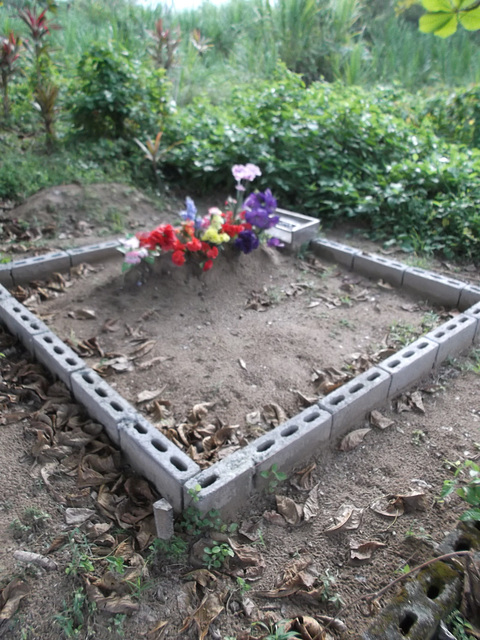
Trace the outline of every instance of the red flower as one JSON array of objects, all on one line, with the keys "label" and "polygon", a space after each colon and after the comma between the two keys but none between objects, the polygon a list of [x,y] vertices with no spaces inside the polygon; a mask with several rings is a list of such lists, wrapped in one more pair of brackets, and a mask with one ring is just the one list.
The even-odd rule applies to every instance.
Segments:
[{"label": "red flower", "polygon": [[233,238],[239,234],[239,233],[245,229],[245,225],[239,224],[241,225],[236,225],[228,223],[224,223],[222,226],[222,230],[223,232],[228,234],[231,238]]},{"label": "red flower", "polygon": [[177,250],[172,253],[172,261],[174,264],[178,266],[182,266],[185,262],[185,256],[183,251],[181,250]]},{"label": "red flower", "polygon": [[211,247],[210,246],[206,252],[205,251],[207,258],[211,259],[215,259],[218,256],[219,252],[218,248],[215,246]]},{"label": "red flower", "polygon": [[165,251],[169,251],[174,249],[177,241],[176,232],[172,225],[168,224],[169,225],[161,225],[154,230],[150,234],[150,238]]},{"label": "red flower", "polygon": [[210,259],[205,262],[203,267],[203,271],[207,271],[211,269],[213,266],[213,260]]},{"label": "red flower", "polygon": [[191,241],[190,241],[186,244],[186,248],[190,251],[194,252],[199,251],[202,249],[202,243],[198,238],[194,237],[193,237]]}]

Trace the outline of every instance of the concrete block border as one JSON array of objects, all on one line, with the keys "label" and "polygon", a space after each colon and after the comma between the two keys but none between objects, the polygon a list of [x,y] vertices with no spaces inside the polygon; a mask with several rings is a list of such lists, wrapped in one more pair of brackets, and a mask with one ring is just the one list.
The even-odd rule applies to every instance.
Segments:
[{"label": "concrete block border", "polygon": [[371,369],[363,373],[287,421],[226,458],[203,470],[162,434],[92,370],[39,319],[15,299],[1,283],[12,286],[23,278],[39,277],[39,267],[42,274],[74,267],[84,261],[94,262],[120,255],[116,248],[123,243],[118,240],[51,254],[4,265],[0,272],[0,321],[23,342],[26,348],[69,388],[77,401],[83,404],[92,417],[102,423],[109,437],[122,449],[127,460],[136,471],[148,478],[177,514],[192,504],[204,513],[213,508],[232,515],[248,500],[251,493],[264,487],[267,481],[261,474],[276,465],[279,470],[289,471],[331,444],[348,430],[360,425],[372,409],[380,406],[427,375],[446,358],[464,351],[480,340],[480,286],[470,285],[421,269],[417,269],[325,239],[311,241],[312,252],[370,277],[385,280],[399,287],[405,287],[447,306],[461,306],[465,312],[409,345]]}]

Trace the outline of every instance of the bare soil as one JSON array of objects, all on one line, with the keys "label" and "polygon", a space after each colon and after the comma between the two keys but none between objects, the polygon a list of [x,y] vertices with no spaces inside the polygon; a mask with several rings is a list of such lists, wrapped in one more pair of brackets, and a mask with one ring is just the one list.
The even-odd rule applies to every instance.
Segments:
[{"label": "bare soil", "polygon": [[[477,457],[479,440],[478,376],[474,371],[474,353],[456,361],[381,412],[392,424],[383,430],[373,426],[361,443],[350,451],[332,450],[311,461],[299,461],[300,473],[255,498],[236,521],[251,538],[237,532],[229,537],[237,555],[218,571],[188,573],[202,564],[203,548],[214,542],[178,531],[189,551],[176,557],[171,546],[154,556],[148,550],[153,541],[152,502],[158,497],[122,464],[121,456],[60,387],[4,332],[1,340],[0,419],[4,445],[0,453],[3,489],[0,504],[0,588],[19,577],[28,587],[13,585],[14,594],[29,589],[0,628],[0,636],[15,638],[56,638],[67,635],[83,638],[151,638],[204,637],[195,620],[184,632],[180,630],[200,605],[198,620],[214,618],[207,635],[212,639],[260,637],[265,632],[256,622],[272,623],[302,615],[336,615],[339,598],[347,604],[386,585],[407,562],[411,567],[429,557],[447,532],[453,528],[463,507],[457,496],[446,504],[436,502],[444,480],[452,476],[446,462]],[[205,467],[301,410],[305,405],[432,326],[444,321],[450,312],[312,257],[260,251],[256,255],[225,259],[202,277],[165,263],[152,275],[136,272],[122,279],[119,261],[79,267],[70,274],[27,286],[13,292],[73,346],[103,377],[200,464]],[[161,207],[122,185],[99,185],[86,188],[71,185],[41,192],[25,204],[0,216],[3,231],[0,248],[3,253],[44,251],[112,237],[112,231],[149,229],[164,220],[172,221],[182,204],[172,198]],[[419,509],[394,518],[381,516],[370,508],[376,501],[413,492],[424,493]],[[272,598],[280,575],[291,564],[312,576],[301,594]],[[361,602],[339,612],[349,638],[357,638],[371,622],[371,611]],[[343,504],[362,509],[360,528],[327,533]],[[17,561],[12,554],[20,549],[47,555],[57,566],[50,570]],[[384,543],[367,562],[351,562],[351,545],[364,540]],[[478,283],[474,267],[437,263],[432,267]],[[84,622],[73,612],[76,592],[97,604],[96,612],[83,605]],[[300,506],[284,510],[275,495],[287,497]],[[122,558],[124,574],[114,573],[111,557]],[[364,249],[382,251],[356,236],[353,241]],[[304,516],[306,499],[314,515]],[[111,206],[123,216],[104,214]]]}]

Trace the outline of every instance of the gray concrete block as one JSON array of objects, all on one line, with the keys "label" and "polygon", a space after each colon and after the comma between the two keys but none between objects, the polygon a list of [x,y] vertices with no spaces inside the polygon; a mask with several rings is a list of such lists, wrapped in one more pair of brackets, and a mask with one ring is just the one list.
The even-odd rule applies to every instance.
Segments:
[{"label": "gray concrete block", "polygon": [[391,376],[388,372],[377,367],[373,367],[324,397],[318,401],[318,406],[332,414],[331,440],[341,436],[353,427],[360,425],[371,410],[386,403],[391,382]]},{"label": "gray concrete block", "polygon": [[467,286],[463,282],[449,278],[439,274],[414,267],[405,270],[402,287],[443,305],[450,308],[457,308],[459,304],[461,292]]},{"label": "gray concrete block", "polygon": [[122,255],[117,248],[122,245],[120,240],[114,240],[82,247],[78,247],[67,251],[70,259],[70,263],[72,267],[85,262],[96,262],[109,259],[115,257],[122,258]]},{"label": "gray concrete block", "polygon": [[154,484],[158,492],[171,503],[176,513],[183,511],[183,486],[187,480],[200,472],[200,467],[186,454],[176,446],[153,425],[141,415],[137,413],[119,424],[120,446],[129,464],[138,472]]},{"label": "gray concrete block", "polygon": [[12,263],[12,279],[15,285],[22,283],[44,278],[55,272],[69,271],[70,265],[70,258],[66,252],[60,251],[30,258],[23,259]]},{"label": "gray concrete block", "polygon": [[[253,489],[254,465],[250,451],[246,448],[237,451],[196,475],[184,484],[184,507],[192,506],[205,513],[213,509],[220,511],[223,517],[234,516],[247,501]],[[196,492],[197,486],[201,488]]]},{"label": "gray concrete block", "polygon": [[390,398],[397,395],[423,378],[430,374],[433,368],[439,347],[438,343],[432,341],[424,337],[417,340],[381,362],[378,367],[391,374],[391,382],[388,397]]},{"label": "gray concrete block", "polygon": [[5,287],[0,284],[0,301],[4,299],[12,297],[10,293]]},{"label": "gray concrete block", "polygon": [[277,465],[279,471],[288,472],[309,458],[319,453],[322,446],[329,442],[332,419],[330,414],[315,405],[306,409],[294,417],[258,438],[244,449],[250,453],[255,465],[254,487],[257,491],[268,485],[268,481],[260,475],[262,472],[269,471],[273,465]]},{"label": "gray concrete block", "polygon": [[33,354],[35,358],[49,369],[51,373],[58,377],[67,387],[71,388],[70,378],[72,373],[87,368],[87,364],[69,347],[64,343],[53,333],[49,332],[32,335],[32,344]]},{"label": "gray concrete block", "polygon": [[105,428],[107,434],[114,443],[119,445],[120,441],[119,424],[124,420],[131,419],[136,413],[133,407],[106,383],[103,379],[90,369],[73,372],[71,376],[71,391],[77,401],[83,404],[90,416],[102,424]]},{"label": "gray concrete block", "polygon": [[464,314],[477,320],[477,327],[474,338],[474,343],[480,343],[480,302],[468,308]]},{"label": "gray concrete block", "polygon": [[361,251],[339,243],[324,238],[311,240],[310,247],[316,255],[327,260],[332,261],[345,266],[349,269],[352,269],[354,257],[357,255],[361,254]]},{"label": "gray concrete block", "polygon": [[153,505],[153,510],[155,522],[157,536],[159,539],[168,540],[174,535],[174,526],[173,507],[164,499],[156,501]]},{"label": "gray concrete block", "polygon": [[42,333],[50,331],[48,326],[40,320],[23,305],[16,300],[12,295],[1,300],[0,305],[0,319],[7,327],[12,334],[19,338],[27,350],[33,353],[32,340],[32,336]]},{"label": "gray concrete block", "polygon": [[461,291],[460,298],[458,306],[459,310],[464,311],[479,302],[480,302],[480,286],[467,284]]},{"label": "gray concrete block", "polygon": [[405,264],[393,261],[376,254],[361,253],[354,255],[353,261],[353,271],[361,274],[375,280],[381,279],[398,287],[402,285],[404,274],[407,268]]},{"label": "gray concrete block", "polygon": [[477,328],[478,321],[474,318],[462,313],[424,336],[439,345],[434,366],[437,366],[448,357],[458,355],[467,350],[472,346]]},{"label": "gray concrete block", "polygon": [[11,262],[9,263],[4,263],[0,264],[0,284],[8,286],[13,286],[14,284],[11,274]]}]

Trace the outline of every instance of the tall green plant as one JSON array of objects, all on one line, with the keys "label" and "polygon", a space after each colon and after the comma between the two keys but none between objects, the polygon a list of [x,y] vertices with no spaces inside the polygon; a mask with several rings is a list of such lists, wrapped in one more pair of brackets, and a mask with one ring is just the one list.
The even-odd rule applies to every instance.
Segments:
[{"label": "tall green plant", "polygon": [[10,80],[19,70],[18,60],[20,56],[21,40],[11,31],[7,38],[0,38],[0,77],[2,89],[3,112],[5,120],[9,118],[10,109],[9,86]]}]

